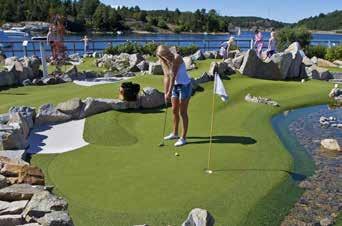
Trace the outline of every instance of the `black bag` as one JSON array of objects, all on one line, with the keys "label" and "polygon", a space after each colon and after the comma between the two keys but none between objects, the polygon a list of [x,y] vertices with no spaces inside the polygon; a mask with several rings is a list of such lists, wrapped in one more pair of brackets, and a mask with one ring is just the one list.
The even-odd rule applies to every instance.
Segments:
[{"label": "black bag", "polygon": [[139,92],[140,92],[140,85],[135,83],[129,82],[125,82],[121,84],[121,86],[120,93],[125,101],[137,101],[137,97]]}]

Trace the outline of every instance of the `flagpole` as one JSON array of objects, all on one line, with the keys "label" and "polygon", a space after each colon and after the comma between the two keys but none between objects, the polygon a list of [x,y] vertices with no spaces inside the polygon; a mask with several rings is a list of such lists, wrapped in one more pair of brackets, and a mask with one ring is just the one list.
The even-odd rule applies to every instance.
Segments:
[{"label": "flagpole", "polygon": [[207,173],[211,174],[213,171],[211,169],[211,160],[212,142],[212,137],[213,131],[214,117],[215,99],[215,90],[216,76],[217,76],[215,73],[214,80],[214,84],[212,98],[212,106],[211,123],[210,129],[209,144],[208,158]]}]

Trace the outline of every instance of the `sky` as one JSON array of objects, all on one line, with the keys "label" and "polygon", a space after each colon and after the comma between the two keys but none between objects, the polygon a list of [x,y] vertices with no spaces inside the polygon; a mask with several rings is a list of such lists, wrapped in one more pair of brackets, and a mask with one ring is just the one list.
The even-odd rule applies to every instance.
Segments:
[{"label": "sky", "polygon": [[133,6],[137,5],[142,9],[146,10],[155,9],[163,9],[167,8],[171,10],[178,8],[182,11],[194,11],[198,9],[204,8],[208,10],[211,9],[215,9],[220,15],[237,16],[257,16],[265,18],[268,18],[284,22],[294,23],[301,19],[323,13],[331,12],[335,10],[342,10],[342,0],[162,0],[101,0],[103,3],[114,6]]}]

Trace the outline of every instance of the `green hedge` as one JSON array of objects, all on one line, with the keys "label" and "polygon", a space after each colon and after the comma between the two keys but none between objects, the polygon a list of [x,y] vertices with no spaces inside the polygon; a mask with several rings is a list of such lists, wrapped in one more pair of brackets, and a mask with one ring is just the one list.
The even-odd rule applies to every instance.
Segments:
[{"label": "green hedge", "polygon": [[299,43],[304,50],[310,44],[312,37],[311,32],[303,28],[294,28],[286,27],[278,31],[277,37],[278,49],[278,50],[282,51],[286,49],[291,43],[295,42],[299,42]]},{"label": "green hedge", "polygon": [[[136,43],[130,42],[129,42],[115,46],[112,46],[105,49],[104,51],[106,54],[110,54],[115,55],[122,53],[126,53],[130,54],[137,53],[153,55],[155,55],[156,50],[159,44],[157,43],[147,43],[143,45]],[[182,46],[176,47],[179,54],[183,56],[185,56],[190,55],[194,53],[199,49],[198,47],[194,45],[189,45],[191,46]]]},{"label": "green hedge", "polygon": [[325,59],[332,61],[337,60],[342,60],[342,45],[337,46],[333,47],[327,49],[326,56],[325,54]]},{"label": "green hedge", "polygon": [[306,56],[309,56],[307,57],[311,58],[315,56],[319,58],[325,58],[327,51],[328,48],[326,46],[318,45],[316,46],[308,46],[305,48],[305,52]]}]

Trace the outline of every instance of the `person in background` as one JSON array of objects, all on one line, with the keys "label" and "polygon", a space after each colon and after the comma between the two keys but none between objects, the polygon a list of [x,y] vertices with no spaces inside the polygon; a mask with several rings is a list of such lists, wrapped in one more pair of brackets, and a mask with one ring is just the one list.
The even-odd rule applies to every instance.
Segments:
[{"label": "person in background", "polygon": [[257,55],[260,59],[262,55],[263,41],[263,37],[261,32],[257,29],[255,31],[255,40],[254,45],[256,49]]},{"label": "person in background", "polygon": [[49,29],[47,36],[47,42],[51,49],[51,51],[53,58],[54,58],[56,54],[55,53],[54,48],[56,37],[55,33],[54,28],[50,26]]},{"label": "person in background", "polygon": [[273,28],[270,34],[270,38],[268,44],[267,54],[267,58],[270,58],[276,51],[276,38],[275,36],[276,34],[274,29]]},{"label": "person in background", "polygon": [[229,55],[229,51],[232,45],[233,46],[235,42],[235,40],[233,36],[231,36],[228,40],[228,41],[222,43],[220,47],[220,52],[219,50],[220,55],[223,59],[223,60],[227,59]]},{"label": "person in background", "polygon": [[88,46],[89,48],[88,42],[89,44],[89,38],[87,36],[86,34],[82,40],[83,42],[84,40],[84,53],[85,55],[88,51]]},{"label": "person in background", "polygon": [[[173,130],[168,136],[164,137],[164,140],[171,140],[178,139],[174,145],[177,147],[182,146],[186,144],[186,139],[188,127],[188,106],[192,93],[191,79],[186,70],[186,67],[182,57],[178,54],[173,52],[166,46],[161,45],[157,49],[156,54],[160,61],[161,62],[164,74],[165,103],[168,103],[171,98],[173,117]],[[180,119],[181,117],[182,121],[183,128],[182,133],[180,137],[178,135],[178,130]]]}]

